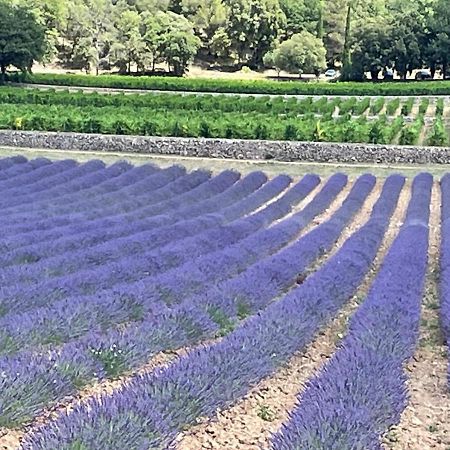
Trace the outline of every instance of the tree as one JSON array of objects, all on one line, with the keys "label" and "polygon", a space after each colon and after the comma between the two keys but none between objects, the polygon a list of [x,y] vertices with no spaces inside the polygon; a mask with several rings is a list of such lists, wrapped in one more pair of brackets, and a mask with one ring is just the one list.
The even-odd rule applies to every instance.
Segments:
[{"label": "tree", "polygon": [[[396,22],[391,27],[392,33],[391,40],[392,44],[390,58],[401,78],[406,79],[407,73],[421,66],[421,48],[420,41],[422,29],[417,29],[414,23],[414,17],[409,15],[398,23]],[[413,22],[408,24],[409,21]]]},{"label": "tree", "polygon": [[448,0],[438,0],[435,6],[433,15],[431,15],[428,21],[430,32],[428,36],[428,44],[425,51],[426,55],[425,58],[434,72],[437,67],[441,67],[444,77],[447,75],[448,66],[450,62],[450,10],[448,6]]},{"label": "tree", "polygon": [[370,72],[372,80],[378,80],[379,73],[386,67],[391,67],[393,63],[390,50],[393,45],[391,37],[393,35],[391,26],[384,20],[371,20],[363,27],[359,28],[355,35],[355,39],[357,43],[353,52],[352,59],[352,74],[353,78],[362,79],[365,72]]},{"label": "tree", "polygon": [[264,60],[267,62],[271,62],[277,70],[282,70],[293,73],[297,73],[301,77],[302,73],[313,73],[317,74],[326,67],[326,51],[321,40],[307,31],[293,35],[289,40],[285,41]]},{"label": "tree", "polygon": [[220,56],[225,55],[230,45],[230,41],[226,31],[227,19],[229,12],[228,7],[224,4],[222,0],[182,0],[182,13],[192,23],[195,34],[200,38],[202,44],[200,54],[203,60],[214,61]]},{"label": "tree", "polygon": [[230,39],[231,45],[230,49],[239,64],[248,63],[251,67],[256,68],[262,66],[263,56],[269,51],[281,32],[285,25],[286,18],[281,8],[278,0],[223,0],[230,11],[227,24],[227,33]]},{"label": "tree", "polygon": [[141,69],[143,68],[145,45],[141,35],[142,17],[138,12],[126,9],[119,13],[114,25],[114,29],[113,42],[111,46],[110,55],[111,63],[119,68],[120,73],[131,72],[131,64],[134,63]]},{"label": "tree", "polygon": [[4,79],[7,68],[11,65],[15,66],[23,72],[30,71],[34,62],[43,60],[46,48],[45,43],[45,30],[42,26],[38,24],[34,15],[22,6],[13,6],[5,2],[0,0],[0,67],[2,79]]},{"label": "tree", "polygon": [[342,61],[342,56],[344,45],[344,39],[346,19],[347,4],[347,0],[334,0],[333,2],[327,1],[324,6],[324,33],[323,40],[327,52],[326,54],[327,62],[330,67],[335,67],[337,63]]},{"label": "tree", "polygon": [[322,8],[323,8],[322,0],[280,0],[280,6],[286,17],[286,22],[285,33],[288,38],[295,34],[299,33],[306,30],[317,35],[317,37],[321,37],[323,22]]},{"label": "tree", "polygon": [[44,61],[51,61],[56,57],[57,53],[58,41],[60,37],[60,30],[64,28],[67,17],[68,4],[70,3],[64,0],[16,0],[11,4],[17,4],[22,6],[32,13],[35,17],[37,22],[45,29],[46,39],[46,48]]},{"label": "tree", "polygon": [[188,63],[194,58],[201,44],[200,40],[193,32],[192,24],[184,17],[168,11],[167,15],[169,20],[168,28],[164,36],[163,49],[162,53],[169,66],[173,68],[175,75],[182,76],[186,71]]},{"label": "tree", "polygon": [[110,0],[72,0],[68,5],[68,15],[65,23],[65,27],[60,33],[64,41],[59,46],[60,51],[59,53],[60,59],[66,67],[83,69],[88,72],[92,70],[98,73],[100,64],[102,60],[106,62],[113,36],[113,24],[112,22],[113,10]]},{"label": "tree", "polygon": [[416,0],[412,2],[406,2],[403,0],[389,0],[386,6],[387,16],[392,28],[392,40],[393,44],[391,58],[394,62],[395,68],[403,79],[416,68],[420,68],[424,65],[426,56],[426,50],[429,43],[428,35],[429,23],[435,7],[435,0]]}]

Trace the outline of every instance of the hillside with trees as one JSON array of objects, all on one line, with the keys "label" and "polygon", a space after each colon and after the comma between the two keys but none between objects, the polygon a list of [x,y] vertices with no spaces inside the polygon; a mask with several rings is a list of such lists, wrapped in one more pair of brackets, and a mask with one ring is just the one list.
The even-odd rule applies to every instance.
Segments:
[{"label": "hillside with trees", "polygon": [[191,62],[206,68],[231,71],[247,66],[256,71],[267,67],[296,74],[320,72],[327,68],[340,68],[344,79],[362,80],[364,73],[370,72],[377,79],[385,68],[393,68],[402,78],[417,68],[429,67],[433,75],[438,71],[447,74],[450,56],[450,10],[447,0],[376,0],[369,2],[358,0],[0,0],[0,62],[3,73],[9,67],[26,71],[31,69],[33,61],[56,62],[66,69],[77,69],[92,73],[108,70],[124,73],[154,73],[163,67],[167,72],[179,76],[185,74]]}]

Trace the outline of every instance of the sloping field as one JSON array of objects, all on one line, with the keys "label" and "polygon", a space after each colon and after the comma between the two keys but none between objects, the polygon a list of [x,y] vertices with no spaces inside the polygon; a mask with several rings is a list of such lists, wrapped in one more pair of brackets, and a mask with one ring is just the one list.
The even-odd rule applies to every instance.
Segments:
[{"label": "sloping field", "polygon": [[409,180],[398,174],[382,178],[367,174],[352,178],[340,172],[325,178],[310,174],[294,179],[286,174],[269,177],[262,172],[187,170],[181,166],[133,165],[123,161],[108,165],[95,159],[81,164],[73,160],[26,159],[20,156],[0,159],[1,248],[0,335],[0,448],[29,450],[216,449],[403,449],[450,448],[450,410],[445,339],[450,340],[450,225],[450,178],[447,174],[439,181],[424,172]]}]

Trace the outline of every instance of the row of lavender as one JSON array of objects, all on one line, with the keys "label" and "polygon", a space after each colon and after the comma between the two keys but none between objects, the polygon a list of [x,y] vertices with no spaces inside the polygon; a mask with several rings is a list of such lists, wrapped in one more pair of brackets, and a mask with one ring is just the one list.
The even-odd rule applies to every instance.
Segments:
[{"label": "row of lavender", "polygon": [[[50,331],[61,334],[62,327],[68,334],[65,340],[81,336],[72,334],[74,329],[81,335],[80,324],[74,328],[75,317],[81,320],[98,316],[100,312],[113,313],[109,318],[109,325],[113,328],[112,332],[103,336],[100,331],[105,332],[105,320],[91,321],[83,328],[84,332],[101,324],[98,333],[91,332],[87,338],[75,340],[72,344],[61,347],[58,339],[58,345],[48,353],[22,352],[13,358],[4,357],[0,363],[4,376],[0,404],[3,408],[3,426],[12,426],[38,414],[41,409],[98,377],[106,370],[110,376],[132,367],[159,349],[176,348],[193,339],[201,340],[217,328],[202,324],[200,319],[193,314],[191,323],[181,310],[164,320],[155,320],[154,314],[146,314],[144,322],[124,333],[115,333],[114,328],[121,320],[120,306],[130,320],[136,306],[157,309],[151,304],[158,300],[157,296],[144,297],[143,283],[134,287],[141,288],[132,299],[130,286],[124,285],[122,293],[110,289],[102,298],[106,300],[115,295],[115,304],[110,302],[109,309],[94,297],[78,299],[71,297],[58,308],[30,312],[28,316],[6,316],[4,322],[3,343],[6,349],[18,351],[20,345],[41,344],[52,341],[48,339]],[[295,236],[310,220],[327,207],[346,182],[346,177],[342,175],[333,176],[319,194],[305,209],[275,227],[256,233],[244,240],[246,245],[227,247],[227,255],[213,254],[211,259],[204,255],[180,270],[178,277],[197,266],[197,273],[208,277],[216,268],[218,276],[223,273],[215,261],[221,261],[222,269],[231,272],[231,257],[235,257],[234,272],[245,269],[246,260],[257,260],[265,253],[271,253]],[[266,218],[262,221],[270,223],[267,215],[279,210],[284,202],[294,203],[305,196],[317,183],[317,177],[308,176],[279,199],[261,211],[242,221],[255,223],[255,216]],[[373,185],[373,177],[369,177],[368,183],[361,182],[359,186],[363,193],[356,195],[363,198]],[[191,328],[196,322],[200,325],[203,336],[191,333]],[[191,251],[198,250],[202,242],[198,242]],[[70,305],[77,305],[74,311],[70,315]],[[239,226],[231,230],[235,234],[239,232]],[[135,330],[144,330],[147,334],[138,334]],[[20,409],[13,400],[20,399]],[[147,285],[151,287],[154,281],[150,278]],[[205,272],[208,263],[214,266]],[[171,333],[164,333],[165,328],[171,329]],[[247,248],[246,255],[239,251]],[[206,277],[203,283],[212,282]],[[105,352],[96,349],[106,347]],[[177,278],[176,271],[170,276]],[[123,304],[125,293],[127,304]],[[106,345],[111,339],[114,344]],[[125,347],[127,351],[122,351],[120,346]],[[133,301],[141,301],[141,306]],[[76,360],[76,370],[72,365]],[[227,231],[222,227],[220,233]],[[205,244],[211,243],[209,238]]]},{"label": "row of lavender", "polygon": [[428,228],[432,182],[432,176],[423,173],[414,180],[413,195],[403,227],[384,260],[381,268],[365,300],[351,319],[346,337],[341,342],[338,350],[317,375],[309,381],[305,391],[299,397],[298,405],[291,414],[290,419],[273,438],[273,450],[284,450],[296,448],[314,449],[320,441],[320,448],[333,449],[380,449],[380,437],[390,426],[399,422],[401,414],[407,403],[406,377],[403,364],[412,357],[418,340],[421,302],[427,266]]},{"label": "row of lavender", "polygon": [[[252,207],[255,208],[281,191],[289,184],[290,180],[286,177],[281,176],[269,183],[264,183],[265,177],[258,173],[255,173],[230,188],[225,190],[227,197],[223,194],[214,197],[214,203],[209,202],[209,206],[216,204],[225,203],[225,207],[229,203],[235,203],[228,208],[222,209],[222,211],[227,211],[229,214],[223,214],[224,217],[233,217],[233,213],[237,218],[244,212],[251,211]],[[2,401],[2,409],[4,413],[2,416],[2,422],[4,425],[13,423],[17,420],[19,415],[24,420],[29,416],[29,412],[26,407],[30,404],[34,407],[38,405],[42,406],[42,401],[45,396],[48,389],[39,389],[40,385],[45,384],[45,379],[38,376],[34,378],[32,374],[37,375],[38,371],[33,372],[25,371],[25,373],[29,374],[34,383],[26,383],[24,379],[19,379],[19,372],[8,370],[3,372],[4,384],[4,401]],[[316,186],[318,182],[318,178],[313,176],[309,176],[295,186],[278,201],[256,215],[251,216],[250,220],[244,219],[233,224],[233,227],[226,228],[222,227],[216,231],[214,236],[223,235],[219,244],[226,246],[231,242],[238,241],[241,237],[239,233],[249,233],[253,228],[270,224],[273,220],[278,218],[289,212],[290,208],[297,203]],[[304,213],[302,217],[297,217],[298,220],[297,229],[301,229],[304,225],[322,210],[328,206],[337,193],[346,183],[346,176],[336,176],[328,185],[323,194],[317,201],[310,205],[309,209]],[[11,324],[10,328],[16,331],[19,323],[19,328],[23,328],[24,321],[19,317],[10,317],[6,310],[7,300],[3,297],[2,307],[5,314],[5,322]],[[207,247],[210,243],[209,235],[203,235],[201,240],[191,242],[191,247],[201,254],[209,253]],[[35,299],[28,297],[23,299],[27,302],[24,308],[29,307],[32,311],[37,305],[32,301]],[[30,360],[27,362],[24,352],[18,358],[21,362],[21,366],[26,370]],[[83,374],[74,374],[72,381],[73,387],[78,387],[80,384],[73,379],[79,380]],[[13,376],[18,386],[23,382],[21,388],[14,389],[9,382]],[[57,376],[50,385],[56,393],[58,387]],[[11,343],[11,336],[3,334],[3,344]],[[70,330],[70,324],[64,323],[67,312],[64,312],[65,317],[61,314],[60,317],[62,324],[67,325],[66,328]],[[9,361],[5,360],[2,365],[10,369],[16,365],[12,362],[9,365]],[[172,250],[171,254],[167,252],[168,256],[172,256],[172,265],[175,266],[174,261],[177,254]],[[68,368],[62,364],[58,370],[66,375]],[[12,398],[7,398],[12,392],[14,400],[19,400],[21,407],[17,412],[17,401],[12,401]],[[28,334],[28,339],[32,336],[39,336],[39,331],[35,327],[36,334],[32,333]],[[34,182],[38,178],[34,172],[31,185],[36,186]],[[213,186],[210,184],[205,192],[214,192]],[[152,190],[152,199],[161,198],[154,194],[159,191]],[[44,319],[48,325],[52,323],[47,314]],[[198,200],[199,196],[198,189],[193,189],[196,194],[194,198]],[[242,195],[243,201],[237,201],[236,194]],[[25,355],[32,358],[37,356],[35,352]],[[64,395],[64,390],[57,392],[57,396]],[[26,184],[24,178],[20,176],[20,183]],[[53,374],[50,370],[46,375],[49,375],[48,382]],[[48,359],[40,357],[42,361],[46,362],[48,367]],[[162,202],[156,202],[161,209]],[[184,257],[190,256],[184,250]],[[6,352],[9,345],[3,345]],[[15,185],[10,179],[9,186]],[[64,202],[67,203],[68,198],[65,195]],[[33,323],[33,315],[28,323]],[[36,265],[27,266],[27,270]],[[246,192],[252,195],[245,197]],[[223,174],[215,179],[223,178]],[[263,184],[265,184],[261,189],[257,188]],[[251,194],[256,188],[255,195]],[[267,251],[274,251],[269,247]],[[16,303],[13,308],[19,307]],[[93,206],[89,205],[88,211]],[[257,252],[253,257],[258,257]],[[186,203],[182,206],[186,209]],[[56,353],[59,350],[52,350]],[[45,175],[49,175],[48,170]],[[225,238],[229,238],[228,243]],[[64,311],[64,306],[60,311]],[[89,311],[85,313],[89,316]],[[33,395],[28,395],[31,391]],[[57,329],[58,334],[61,331]],[[64,360],[61,357],[59,361]],[[230,172],[225,175],[229,176]],[[83,347],[88,350],[87,346]],[[41,368],[46,369],[43,365]],[[203,244],[202,248],[199,244]],[[51,338],[48,342],[52,342]],[[90,373],[91,377],[94,373]],[[230,195],[231,192],[235,195]],[[52,228],[51,232],[55,231]],[[213,239],[212,243],[216,242]],[[70,305],[70,298],[68,303]]]},{"label": "row of lavender", "polygon": [[[237,400],[262,378],[272,373],[296,352],[304,348],[352,295],[370,268],[384,235],[405,180],[400,175],[388,178],[368,223],[348,239],[342,248],[304,282],[274,302],[266,303],[278,293],[273,291],[265,298],[264,288],[252,295],[249,288],[244,296],[244,302],[250,313],[260,311],[243,322],[235,321],[235,329],[227,334],[220,342],[194,350],[167,368],[151,373],[137,376],[112,396],[94,400],[30,435],[23,445],[25,449],[68,448],[75,444],[99,449],[132,448],[166,448],[178,432],[201,416],[209,416],[218,408],[223,408]],[[306,251],[308,245],[314,248],[314,240],[340,226],[344,228],[373,186],[373,180],[364,176],[349,194],[348,200],[329,222],[300,239]],[[213,305],[216,315],[229,320],[239,318],[240,298],[225,292],[221,296],[216,294],[184,303],[183,317],[208,319],[205,314]],[[416,186],[413,193],[411,212],[423,193]],[[302,256],[300,244],[296,250]]]},{"label": "row of lavender", "polygon": [[[145,184],[129,176],[137,169],[123,164],[107,168],[100,163],[95,170],[67,162],[61,163],[52,182],[64,188],[60,196],[36,171],[52,178],[49,161],[0,160],[0,185],[5,192],[2,222],[7,230],[2,240],[5,289],[1,295],[0,360],[0,426],[14,426],[32,420],[45,408],[96,379],[113,377],[139,366],[157,352],[196,344],[222,334],[222,342],[193,352],[166,370],[136,378],[116,395],[90,404],[29,436],[22,448],[155,448],[169,444],[177,432],[200,417],[234,402],[263,377],[273,372],[296,351],[302,349],[352,294],[372,264],[405,180],[400,175],[388,178],[368,224],[352,236],[335,256],[297,288],[295,281],[318,256],[328,251],[366,199],[375,184],[374,176],[366,175],[357,180],[343,204],[329,220],[298,239],[303,228],[328,207],[347,182],[345,175],[334,175],[308,205],[299,212],[284,218],[320,181],[309,175],[291,188],[288,176],[269,181],[259,172],[238,181],[239,176],[230,171],[212,178],[205,172],[185,173],[180,167],[162,170],[149,166]],[[308,448],[305,432],[312,442],[334,442],[336,430],[342,440],[327,448],[375,448],[375,439],[398,415],[405,401],[403,377],[391,382],[386,398],[379,394],[375,402],[391,405],[384,417],[380,408],[370,408],[370,415],[362,402],[355,404],[355,398],[363,398],[365,386],[375,390],[374,369],[391,344],[398,354],[384,362],[383,383],[407,359],[414,345],[417,307],[421,284],[421,262],[426,249],[430,178],[422,174],[414,183],[413,196],[404,228],[386,260],[373,289],[352,322],[351,331],[329,366],[347,380],[336,386],[333,376],[319,380],[329,386],[324,398],[314,392],[313,380],[299,406],[279,436],[274,437],[274,448]],[[374,313],[385,305],[377,303],[383,283],[410,261],[412,273],[406,273],[400,291],[410,284],[414,295],[401,312],[388,310],[398,320],[388,326]],[[313,421],[304,433],[294,421],[316,416],[313,407],[325,403],[330,415],[319,418],[326,431]],[[353,416],[342,419],[340,406],[332,403],[342,388]],[[369,366],[351,391],[347,386],[369,353]],[[401,252],[403,245],[418,239],[419,255]],[[399,345],[395,331],[405,327],[408,320],[412,327]],[[355,431],[351,437],[339,433],[339,426]],[[85,293],[85,280],[103,280],[99,287],[90,281]],[[397,279],[386,291],[394,297]],[[392,340],[380,343],[380,333],[386,333]],[[126,264],[140,261],[127,272]],[[185,226],[195,229],[183,236]],[[21,182],[27,188],[19,195]],[[116,282],[115,274],[125,274]],[[401,263],[394,264],[400,252]]]},{"label": "row of lavender", "polygon": [[[441,193],[442,197],[441,204],[441,245],[440,250],[441,256],[440,263],[441,315],[441,319],[443,334],[448,350],[450,357],[450,174],[446,174],[441,181]],[[448,369],[448,381],[450,387],[450,363]]]}]

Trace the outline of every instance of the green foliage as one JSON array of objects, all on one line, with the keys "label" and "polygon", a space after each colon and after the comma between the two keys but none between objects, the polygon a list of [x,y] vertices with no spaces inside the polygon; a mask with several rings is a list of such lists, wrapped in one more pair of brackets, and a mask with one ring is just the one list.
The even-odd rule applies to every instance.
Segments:
[{"label": "green foliage", "polygon": [[423,98],[419,106],[419,114],[421,115],[425,115],[428,110],[428,109],[430,102],[429,98]]},{"label": "green foliage", "polygon": [[271,422],[275,420],[275,414],[268,405],[259,405],[259,406],[257,414],[263,421]]},{"label": "green foliage", "polygon": [[[124,356],[121,349],[114,344],[108,348],[91,349],[92,355],[101,363],[104,370],[108,377],[114,378],[120,375],[126,369],[126,365]],[[80,382],[80,386],[84,384],[84,382]]]},{"label": "green foliage", "polygon": [[386,109],[386,112],[388,116],[392,116],[396,114],[397,111],[400,106],[400,99],[396,98],[388,102]]},{"label": "green foliage", "polygon": [[3,0],[0,0],[0,82],[5,78],[6,70],[9,66],[14,66],[23,72],[30,71],[34,62],[42,60],[46,51],[45,40],[45,30],[37,21],[34,15],[29,12],[28,8],[21,6],[12,6]]},{"label": "green foliage", "polygon": [[352,114],[358,116],[363,114],[369,109],[370,105],[370,98],[366,98],[362,100],[361,100],[354,105],[352,109]]},{"label": "green foliage", "polygon": [[389,26],[384,20],[371,20],[366,23],[364,27],[358,29],[355,35],[355,39],[357,43],[353,52],[352,59],[352,69],[358,78],[363,78],[365,72],[370,72],[373,80],[377,80],[380,72],[386,67],[390,65],[390,50],[392,43],[390,39],[390,31]]},{"label": "green foliage", "polygon": [[[7,79],[16,82],[25,81],[29,83],[44,84],[59,86],[70,86],[136,89],[141,90],[184,91],[193,92],[267,94],[300,95],[332,95],[351,96],[356,95],[389,96],[450,95],[450,81],[411,82],[385,83],[368,83],[350,82],[328,83],[317,82],[311,83],[296,81],[291,81],[287,83],[270,80],[239,80],[196,78],[173,78],[152,76],[132,77],[113,75],[94,76],[67,74],[36,73],[27,75],[13,74],[8,75]],[[397,99],[390,102],[397,102]]]},{"label": "green foliage", "polygon": [[424,120],[423,116],[419,116],[412,124],[408,125],[404,125],[401,131],[399,141],[399,145],[417,145],[419,138],[421,132],[424,124]]},{"label": "green foliage", "polygon": [[412,98],[410,98],[402,105],[401,110],[401,115],[405,116],[409,116],[411,114],[414,104],[414,99]]},{"label": "green foliage", "polygon": [[230,317],[217,307],[211,307],[208,309],[208,313],[213,321],[219,326],[219,336],[224,336],[229,333],[233,331],[236,325],[236,323],[229,318]]},{"label": "green foliage", "polygon": [[230,53],[239,64],[245,62],[252,67],[257,67],[262,65],[264,55],[271,49],[273,44],[281,34],[286,24],[286,17],[281,8],[278,0],[223,0],[224,5],[229,8],[229,13],[226,27],[230,42]]},{"label": "green foliage", "polygon": [[369,143],[376,144],[380,144],[385,143],[385,137],[386,119],[383,118],[378,120],[374,122],[370,130],[369,135]]},{"label": "green foliage", "polygon": [[299,33],[303,31],[307,31],[317,35],[317,37],[322,37],[318,31],[320,31],[320,24],[322,4],[320,0],[280,0],[280,6],[284,13],[287,19],[286,32],[288,36]]},{"label": "green foliage", "polygon": [[353,97],[346,100],[340,104],[339,110],[339,114],[342,115],[350,114],[353,110],[357,103],[357,98]]},{"label": "green foliage", "polygon": [[436,107],[436,116],[441,117],[444,115],[445,104],[444,99],[441,98],[437,100]]},{"label": "green foliage", "polygon": [[379,115],[382,110],[385,104],[385,99],[381,97],[381,98],[376,99],[371,105],[370,110],[370,114],[373,115]]},{"label": "green foliage", "polygon": [[326,51],[321,40],[307,31],[303,31],[294,35],[289,39],[285,41],[275,50],[267,55],[264,62],[269,65],[273,65],[278,70],[283,70],[288,72],[301,74],[304,73],[320,73],[326,66]]},{"label": "green foliage", "polygon": [[[289,140],[317,141],[391,143],[396,141],[401,130],[400,143],[415,143],[420,133],[423,118],[411,125],[403,125],[403,117],[398,117],[391,122],[383,115],[378,121],[368,120],[364,115],[370,105],[370,99],[357,100],[353,97],[347,99],[323,97],[315,101],[310,97],[304,99],[276,97],[253,97],[167,94],[129,95],[84,94],[79,92],[28,90],[3,86],[0,90],[0,128],[25,130],[60,131],[112,134],[186,137]],[[336,119],[332,114],[338,104],[342,114]],[[394,109],[400,107],[397,98]]]},{"label": "green foliage", "polygon": [[[4,6],[19,5],[41,29],[43,38],[27,40],[37,47],[44,47],[25,64],[20,60],[19,68],[28,67],[28,62],[43,58],[48,62],[61,62],[65,67],[99,73],[101,69],[117,69],[121,72],[134,72],[141,73],[169,68],[172,73],[182,76],[187,70],[187,64],[195,59],[205,67],[262,68],[263,59],[272,67],[276,49],[297,35],[308,36],[319,39],[313,46],[309,37],[291,46],[290,52],[298,55],[307,52],[307,59],[321,62],[314,64],[292,60],[293,73],[312,72],[321,68],[324,53],[327,67],[341,67],[342,79],[362,80],[369,71],[374,79],[387,67],[394,68],[402,78],[415,69],[429,67],[433,73],[437,70],[448,71],[450,50],[450,11],[447,0],[373,0],[369,2],[358,0],[76,0],[1,0]],[[35,25],[29,27],[8,19],[0,24],[0,31],[20,29],[23,35],[35,35]],[[289,61],[285,59],[280,62],[286,68]]]},{"label": "green foliage", "polygon": [[442,119],[442,117],[437,117],[434,123],[433,128],[431,133],[428,137],[427,144],[433,146],[447,146],[449,143],[449,136]]}]

